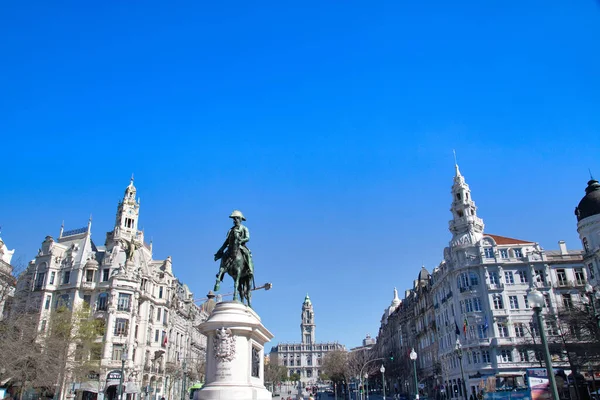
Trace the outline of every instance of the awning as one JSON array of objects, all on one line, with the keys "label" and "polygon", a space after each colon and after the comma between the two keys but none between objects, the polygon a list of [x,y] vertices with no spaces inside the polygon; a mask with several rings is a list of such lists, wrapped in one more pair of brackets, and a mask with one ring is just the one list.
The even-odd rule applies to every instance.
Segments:
[{"label": "awning", "polygon": [[139,387],[138,386],[135,382],[126,382],[125,385],[125,393],[139,393],[141,392]]},{"label": "awning", "polygon": [[100,383],[97,381],[86,381],[79,384],[79,388],[77,388],[77,390],[90,392],[94,393],[98,393]]}]

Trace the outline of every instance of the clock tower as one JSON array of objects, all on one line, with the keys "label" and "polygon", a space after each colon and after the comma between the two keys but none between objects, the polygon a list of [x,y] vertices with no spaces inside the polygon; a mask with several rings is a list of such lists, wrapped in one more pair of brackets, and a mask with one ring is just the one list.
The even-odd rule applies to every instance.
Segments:
[{"label": "clock tower", "polygon": [[130,182],[130,183],[126,188],[123,200],[119,202],[115,224],[115,232],[119,232],[119,236],[131,240],[131,238],[135,238],[137,234],[139,214],[139,208],[140,206],[139,199],[136,199],[136,189],[133,183],[133,175]]},{"label": "clock tower", "polygon": [[314,312],[312,303],[307,293],[302,308],[302,319],[301,326],[302,340],[302,344],[315,344],[315,333]]}]

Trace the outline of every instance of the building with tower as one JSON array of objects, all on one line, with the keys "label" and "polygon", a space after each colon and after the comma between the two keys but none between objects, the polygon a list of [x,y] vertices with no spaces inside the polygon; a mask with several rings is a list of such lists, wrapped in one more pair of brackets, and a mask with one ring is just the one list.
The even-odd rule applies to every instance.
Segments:
[{"label": "building with tower", "polygon": [[593,286],[600,284],[600,183],[591,176],[585,191],[585,195],[581,200],[575,210],[575,214],[577,218],[577,228],[583,248],[584,252],[583,256],[588,275]]},{"label": "building with tower", "polygon": [[10,264],[15,250],[9,250],[0,236],[0,320],[2,320],[4,315],[5,305],[10,305],[13,296],[16,283],[13,273],[14,267]]},{"label": "building with tower", "polygon": [[317,343],[315,334],[316,326],[313,305],[307,293],[302,305],[300,329],[301,335],[301,341],[298,343],[280,343],[272,347],[270,354],[270,362],[285,366],[288,371],[288,376],[296,374],[300,377],[300,381],[304,384],[312,384],[318,382],[322,373],[321,369],[324,357],[329,352],[337,350],[345,350],[345,347],[337,342],[333,342]]},{"label": "building with tower", "polygon": [[[18,280],[11,313],[28,312],[38,316],[39,331],[46,332],[49,328],[52,311],[64,306],[74,311],[88,307],[92,317],[102,322],[105,333],[96,340],[102,344],[100,353],[84,356],[98,363],[87,375],[90,381],[75,381],[67,379],[63,387],[58,389],[55,398],[61,400],[71,396],[74,387],[77,399],[99,399],[116,400],[119,381],[122,376],[128,400],[140,398],[181,398],[184,393],[182,375],[186,375],[190,381],[200,379],[205,356],[206,338],[195,328],[208,316],[207,312],[193,302],[193,296],[188,287],[175,277],[170,256],[163,260],[153,258],[153,244],[145,241],[144,232],[138,229],[140,214],[140,204],[132,178],[125,190],[123,199],[118,203],[114,228],[106,234],[103,246],[92,240],[92,220],[83,228],[66,231],[62,225],[57,239],[47,235],[38,253]],[[124,376],[120,373],[122,360],[125,361]]]},{"label": "building with tower", "polygon": [[[579,250],[569,250],[563,241],[558,241],[558,250],[545,250],[535,241],[518,239],[486,232],[468,184],[456,164],[451,193],[451,219],[448,225],[451,236],[448,247],[443,250],[443,260],[429,275],[423,267],[412,288],[406,291],[404,299],[399,303],[395,296],[391,306],[385,311],[374,351],[381,357],[387,357],[390,351],[396,356],[386,364],[386,371],[390,370],[389,384],[411,394],[416,391],[407,354],[413,347],[418,355],[416,362],[420,382],[425,383],[420,393],[431,396],[442,390],[451,398],[476,398],[483,388],[510,388],[516,385],[524,385],[524,370],[539,365],[541,355],[532,349],[532,343],[539,341],[539,329],[533,320],[533,313],[526,296],[533,287],[544,294],[546,305],[542,311],[546,325],[545,330],[551,342],[561,342],[558,315],[580,306],[584,303],[586,283],[598,278],[595,270],[584,267],[584,253]],[[586,261],[596,266],[599,241],[592,245],[593,228],[600,219],[597,182],[590,182],[578,210],[578,225],[582,240],[587,239]],[[559,347],[553,348],[553,363],[559,368],[568,366],[568,356],[584,350],[585,344],[569,343],[570,354],[565,355]],[[461,364],[464,370],[464,382],[462,381]],[[462,353],[457,352],[457,341]]]}]

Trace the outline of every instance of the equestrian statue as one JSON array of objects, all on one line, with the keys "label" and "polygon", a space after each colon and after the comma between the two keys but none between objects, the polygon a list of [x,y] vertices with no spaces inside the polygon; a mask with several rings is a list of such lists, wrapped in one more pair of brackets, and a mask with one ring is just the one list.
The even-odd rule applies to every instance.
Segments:
[{"label": "equestrian statue", "polygon": [[215,292],[219,290],[220,284],[223,280],[224,274],[227,273],[234,279],[234,288],[233,301],[237,301],[239,296],[241,302],[246,304],[251,308],[251,290],[255,289],[253,272],[254,270],[251,252],[246,245],[250,238],[249,231],[241,222],[246,220],[240,211],[234,210],[229,217],[233,219],[233,227],[229,229],[226,239],[221,247],[214,256],[214,261],[221,260],[219,272],[216,276],[217,279],[214,288]]}]

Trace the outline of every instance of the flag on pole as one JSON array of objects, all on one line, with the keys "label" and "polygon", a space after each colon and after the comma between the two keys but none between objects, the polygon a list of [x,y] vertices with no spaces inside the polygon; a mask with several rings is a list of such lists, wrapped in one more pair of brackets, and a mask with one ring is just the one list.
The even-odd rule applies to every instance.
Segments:
[{"label": "flag on pole", "polygon": [[466,317],[464,318],[463,327],[463,332],[465,336],[465,340],[467,337],[467,332],[468,322]]}]

